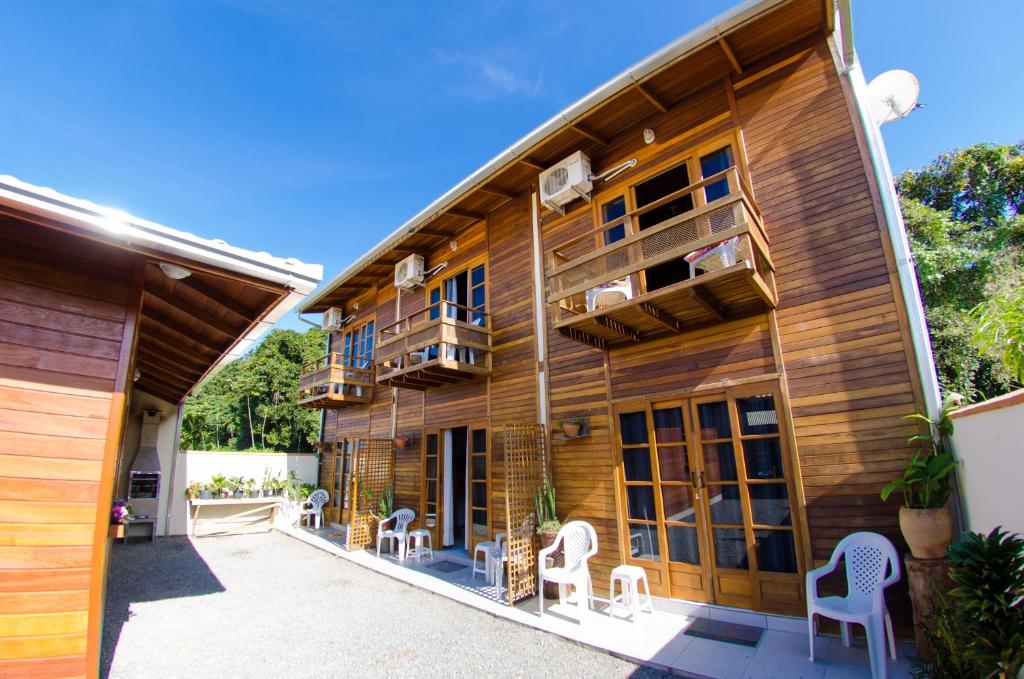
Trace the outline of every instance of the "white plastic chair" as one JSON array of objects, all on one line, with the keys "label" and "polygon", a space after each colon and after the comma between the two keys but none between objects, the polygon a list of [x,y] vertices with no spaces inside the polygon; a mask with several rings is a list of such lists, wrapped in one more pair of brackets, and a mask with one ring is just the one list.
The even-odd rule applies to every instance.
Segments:
[{"label": "white plastic chair", "polygon": [[300,524],[304,520],[309,525],[308,517],[312,517],[317,531],[320,527],[323,519],[322,507],[329,501],[329,495],[327,491],[323,489],[317,489],[303,502],[300,514]]},{"label": "white plastic chair", "polygon": [[505,565],[508,561],[508,542],[504,534],[499,534],[488,556],[489,579],[496,587],[496,591],[499,596],[504,585],[504,581]]},{"label": "white plastic chair", "polygon": [[690,254],[685,257],[689,264],[690,272],[690,279],[698,276],[698,269],[706,273],[719,270],[736,264],[737,260],[736,247],[739,241],[738,237],[734,237],[716,245],[707,247]]},{"label": "white plastic chair", "polygon": [[[387,518],[379,522],[377,538],[377,556],[380,557],[381,544],[384,540],[388,540],[390,550],[396,551],[400,560],[405,560],[408,538],[407,527],[415,519],[415,512],[407,507],[396,511]],[[392,529],[385,529],[385,525],[391,522],[393,519],[396,526]]]},{"label": "white plastic chair", "polygon": [[[806,573],[806,582],[810,660],[814,662],[815,615],[820,615],[840,622],[843,644],[850,647],[850,623],[864,625],[872,674],[875,679],[887,679],[886,635],[891,656],[896,660],[896,654],[892,623],[885,603],[884,589],[901,579],[898,552],[888,539],[876,533],[859,532],[848,535],[839,542],[827,564]],[[840,560],[845,557],[848,596],[819,597],[817,593],[818,580],[835,571]]]},{"label": "white plastic chair", "polygon": [[[589,523],[582,521],[570,521],[561,528],[552,545],[538,552],[539,612],[543,617],[544,603],[543,588],[546,581],[559,584],[559,601],[564,604],[567,596],[567,587],[571,585],[575,588],[581,623],[584,619],[585,607],[593,606],[593,587],[587,560],[598,552],[598,544],[595,530]],[[556,551],[561,544],[564,566],[548,567],[545,560]]]},{"label": "white plastic chair", "polygon": [[603,284],[586,291],[586,307],[588,312],[593,311],[599,307],[609,306],[633,298],[631,278],[627,277]]}]

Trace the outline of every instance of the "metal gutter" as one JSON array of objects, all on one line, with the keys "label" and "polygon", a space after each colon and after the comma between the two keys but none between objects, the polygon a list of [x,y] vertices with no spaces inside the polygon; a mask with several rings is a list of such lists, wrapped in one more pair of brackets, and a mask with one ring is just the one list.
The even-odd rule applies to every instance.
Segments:
[{"label": "metal gutter", "polygon": [[567,127],[604,103],[616,94],[646,79],[655,73],[687,56],[731,31],[786,3],[791,0],[747,0],[730,10],[698,27],[601,85],[542,124],[493,158],[404,223],[378,244],[334,277],[301,307],[302,313],[317,304],[336,287],[398,243],[403,238],[442,213],[448,207],[491,178],[544,140]]},{"label": "metal gutter", "polygon": [[839,0],[842,23],[837,29],[840,43],[850,48],[850,60],[845,62],[844,70],[851,86],[879,192],[889,236],[894,251],[900,287],[908,317],[908,321],[926,408],[929,416],[934,419],[941,413],[941,397],[922,299],[917,281],[912,254],[895,187],[894,179],[879,125],[874,121],[868,97],[867,83],[852,43],[852,27],[848,17],[852,17],[851,0]]}]

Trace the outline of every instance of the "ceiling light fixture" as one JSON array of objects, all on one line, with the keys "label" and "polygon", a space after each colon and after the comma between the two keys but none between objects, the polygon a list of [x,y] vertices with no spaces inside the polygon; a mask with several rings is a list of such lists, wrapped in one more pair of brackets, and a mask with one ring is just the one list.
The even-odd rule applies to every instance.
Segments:
[{"label": "ceiling light fixture", "polygon": [[166,276],[175,280],[181,280],[189,277],[192,273],[189,269],[173,264],[165,262],[160,262],[159,267]]}]

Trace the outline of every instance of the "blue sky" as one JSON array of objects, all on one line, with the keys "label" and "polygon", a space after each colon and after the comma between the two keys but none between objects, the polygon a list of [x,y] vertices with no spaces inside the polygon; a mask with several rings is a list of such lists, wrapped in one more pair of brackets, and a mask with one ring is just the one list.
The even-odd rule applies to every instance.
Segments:
[{"label": "blue sky", "polygon": [[[5,26],[0,88],[0,172],[239,246],[324,264],[327,279],[444,191],[529,130],[615,74],[735,3],[731,0],[628,2],[544,2],[370,3],[273,0],[70,2],[0,0]],[[856,41],[868,78],[892,67],[910,69],[921,80],[923,110],[883,128],[895,171],[920,166],[944,150],[981,141],[1009,143],[1024,139],[1024,103],[1018,55],[1024,3],[992,0],[971,3],[858,0],[854,4]]]}]

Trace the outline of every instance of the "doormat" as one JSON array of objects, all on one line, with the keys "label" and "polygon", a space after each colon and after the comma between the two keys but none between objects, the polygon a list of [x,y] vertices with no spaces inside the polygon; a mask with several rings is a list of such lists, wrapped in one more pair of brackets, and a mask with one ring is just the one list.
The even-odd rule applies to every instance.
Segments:
[{"label": "doormat", "polygon": [[763,633],[763,628],[743,625],[721,621],[717,621],[706,618],[699,618],[685,630],[684,634],[691,636],[740,645],[754,648],[758,643]]},{"label": "doormat", "polygon": [[435,569],[445,573],[451,573],[466,568],[466,565],[447,560],[441,560],[426,565],[427,568]]}]

